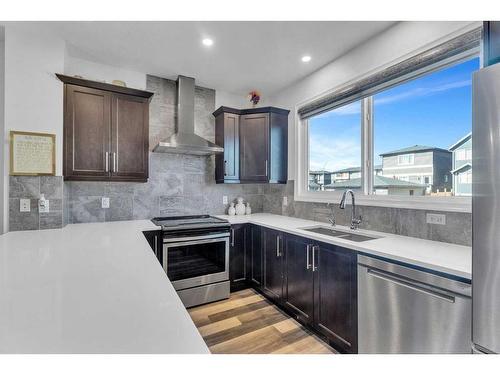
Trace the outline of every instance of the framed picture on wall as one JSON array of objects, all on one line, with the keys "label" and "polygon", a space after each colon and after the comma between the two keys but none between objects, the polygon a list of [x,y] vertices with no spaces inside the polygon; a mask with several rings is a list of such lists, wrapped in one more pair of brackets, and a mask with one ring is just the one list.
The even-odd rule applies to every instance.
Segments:
[{"label": "framed picture on wall", "polygon": [[15,131],[10,131],[10,175],[31,175],[35,176],[44,175],[55,175],[55,171],[56,167],[55,162],[55,134]]}]

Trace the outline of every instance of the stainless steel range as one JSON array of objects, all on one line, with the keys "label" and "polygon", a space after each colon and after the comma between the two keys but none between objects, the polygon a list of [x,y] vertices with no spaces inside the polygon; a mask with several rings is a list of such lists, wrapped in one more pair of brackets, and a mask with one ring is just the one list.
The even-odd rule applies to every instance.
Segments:
[{"label": "stainless steel range", "polygon": [[153,223],[161,227],[163,239],[162,264],[165,271],[185,306],[189,307],[227,298],[229,298],[230,289],[229,282],[229,248],[230,226],[229,221],[206,215],[197,215],[195,216],[183,216],[159,217],[152,219]]}]

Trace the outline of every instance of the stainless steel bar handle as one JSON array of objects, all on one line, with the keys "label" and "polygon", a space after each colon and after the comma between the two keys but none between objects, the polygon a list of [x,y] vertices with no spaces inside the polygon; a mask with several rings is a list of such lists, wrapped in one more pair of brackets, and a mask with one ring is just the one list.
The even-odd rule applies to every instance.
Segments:
[{"label": "stainless steel bar handle", "polygon": [[105,172],[109,172],[109,153],[107,150],[105,153]]},{"label": "stainless steel bar handle", "polygon": [[234,239],[235,233],[234,228],[231,228],[231,246],[234,247]]},{"label": "stainless steel bar handle", "polygon": [[312,245],[312,270],[313,272],[317,271],[316,263],[315,259],[316,255],[316,250],[319,250],[319,246],[318,245],[314,245],[313,247]]},{"label": "stainless steel bar handle", "polygon": [[227,174],[227,160],[224,160],[224,176],[228,175]]},{"label": "stainless steel bar handle", "polygon": [[278,234],[276,237],[276,257],[280,257],[280,247],[279,249],[280,243],[280,238]]},{"label": "stainless steel bar handle", "polygon": [[307,244],[306,247],[306,268],[308,271],[311,267],[310,260],[310,249],[311,245],[309,244]]},{"label": "stainless steel bar handle", "polygon": [[113,161],[112,164],[113,169],[112,172],[116,172],[117,171],[116,164],[116,154],[114,151],[112,154]]},{"label": "stainless steel bar handle", "polygon": [[191,241],[198,241],[198,240],[202,241],[208,239],[215,239],[228,237],[231,235],[228,233],[218,233],[214,234],[197,236],[185,237],[165,238],[163,239],[163,243],[173,243]]},{"label": "stainless steel bar handle", "polygon": [[158,237],[156,236],[154,236],[154,252],[156,257],[158,257]]},{"label": "stainless steel bar handle", "polygon": [[395,276],[389,275],[374,269],[367,268],[367,274],[372,276],[383,280],[389,282],[423,293],[436,298],[444,300],[451,303],[455,302],[455,297],[442,293],[433,290],[417,284],[413,284],[412,282],[401,279]]},{"label": "stainless steel bar handle", "polygon": [[268,174],[268,161],[266,158],[265,165],[265,175],[267,178]]}]

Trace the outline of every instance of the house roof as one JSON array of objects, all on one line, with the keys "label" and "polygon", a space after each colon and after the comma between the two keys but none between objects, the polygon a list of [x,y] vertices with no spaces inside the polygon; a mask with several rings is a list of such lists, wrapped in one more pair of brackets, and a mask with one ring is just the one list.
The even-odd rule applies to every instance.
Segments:
[{"label": "house roof", "polygon": [[386,153],[378,154],[381,156],[385,156],[403,154],[421,152],[430,151],[434,151],[451,152],[448,150],[432,146],[417,145],[413,145],[415,146],[412,146],[387,152]]},{"label": "house roof", "polygon": [[467,134],[452,145],[449,148],[450,151],[452,151],[454,150],[467,141],[472,138],[472,133],[470,132]]},{"label": "house roof", "polygon": [[[347,168],[339,170],[332,172],[333,173],[340,173],[355,172],[359,172],[361,171],[361,167],[351,167]],[[382,170],[382,165],[375,165],[374,168],[376,170]]]},{"label": "house roof", "polygon": [[449,172],[453,173],[451,174],[456,174],[467,170],[473,167],[471,163],[466,163],[461,166]]},{"label": "house roof", "polygon": [[[427,186],[424,184],[420,184],[396,179],[378,175],[374,175],[374,187],[377,188],[401,187],[418,188],[416,187],[423,188]],[[341,181],[337,181],[331,184],[325,185],[325,187],[334,188],[342,188],[361,187],[361,179],[359,178],[354,179],[347,180]]]},{"label": "house roof", "polygon": [[331,174],[335,172],[333,172],[324,170],[320,170],[318,171],[309,171],[309,174],[320,175],[327,174]]}]

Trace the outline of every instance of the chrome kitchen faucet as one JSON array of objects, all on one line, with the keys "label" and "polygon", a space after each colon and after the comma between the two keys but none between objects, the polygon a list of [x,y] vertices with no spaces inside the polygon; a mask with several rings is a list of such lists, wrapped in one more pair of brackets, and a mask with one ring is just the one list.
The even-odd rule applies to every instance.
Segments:
[{"label": "chrome kitchen faucet", "polygon": [[340,204],[340,209],[345,209],[345,202],[347,193],[351,194],[352,200],[351,205],[352,203],[351,220],[351,224],[350,228],[354,230],[358,228],[362,221],[362,217],[356,218],[355,215],[355,199],[354,192],[351,190],[347,190],[343,193]]},{"label": "chrome kitchen faucet", "polygon": [[329,221],[332,227],[334,227],[336,226],[336,222],[334,210],[334,204],[332,203],[328,203],[327,206],[329,206],[331,210],[331,213],[329,217],[328,216],[328,221]]}]

